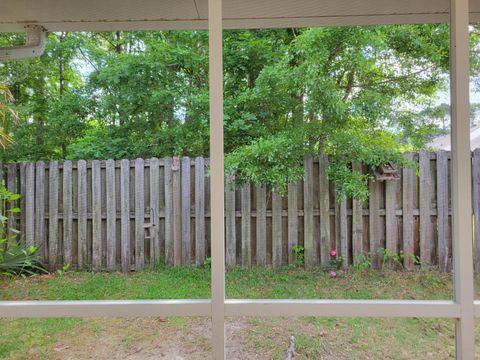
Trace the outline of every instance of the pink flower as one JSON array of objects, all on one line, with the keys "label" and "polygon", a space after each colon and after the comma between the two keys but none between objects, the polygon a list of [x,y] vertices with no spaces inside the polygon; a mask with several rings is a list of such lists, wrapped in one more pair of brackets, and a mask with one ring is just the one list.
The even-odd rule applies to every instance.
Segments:
[{"label": "pink flower", "polygon": [[329,276],[330,274],[330,278],[336,278],[337,274],[335,271],[330,271]]},{"label": "pink flower", "polygon": [[337,255],[337,251],[335,249],[331,249],[333,250],[330,250],[330,256],[335,257]]}]

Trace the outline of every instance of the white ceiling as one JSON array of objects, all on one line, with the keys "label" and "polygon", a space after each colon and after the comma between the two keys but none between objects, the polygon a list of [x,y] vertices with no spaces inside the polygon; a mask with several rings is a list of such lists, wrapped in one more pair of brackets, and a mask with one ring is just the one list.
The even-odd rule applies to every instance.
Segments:
[{"label": "white ceiling", "polygon": [[[21,31],[25,24],[39,24],[52,31],[170,29],[207,29],[207,12],[208,0],[22,0],[0,0],[0,31]],[[229,28],[292,27],[332,25],[363,25],[370,24],[448,22],[449,0],[224,0],[224,27]],[[471,21],[480,21],[480,0],[470,0]]]}]

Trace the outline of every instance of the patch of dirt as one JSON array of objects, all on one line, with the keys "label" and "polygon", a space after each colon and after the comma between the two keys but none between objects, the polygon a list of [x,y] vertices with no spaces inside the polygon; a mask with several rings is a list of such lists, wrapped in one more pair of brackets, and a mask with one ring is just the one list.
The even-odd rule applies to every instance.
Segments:
[{"label": "patch of dirt", "polygon": [[[54,359],[63,360],[81,360],[85,359],[106,360],[120,359],[131,360],[151,360],[155,359],[178,360],[190,360],[211,359],[211,321],[206,318],[191,318],[184,320],[179,320],[179,323],[161,318],[121,318],[109,319],[104,318],[100,319],[92,319],[93,325],[79,330],[78,334],[63,333],[57,335],[58,339],[49,349]],[[230,320],[226,325],[227,344],[227,360],[265,359],[264,357],[245,350],[243,344],[249,325],[245,319]]]}]

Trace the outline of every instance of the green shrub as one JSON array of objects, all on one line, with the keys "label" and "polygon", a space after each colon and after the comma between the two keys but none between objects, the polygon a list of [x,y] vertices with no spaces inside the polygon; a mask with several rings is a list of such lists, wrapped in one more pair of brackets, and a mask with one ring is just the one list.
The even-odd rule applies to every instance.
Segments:
[{"label": "green shrub", "polygon": [[38,248],[19,243],[17,239],[18,230],[8,227],[8,213],[16,213],[21,212],[19,208],[10,206],[14,201],[19,199],[19,195],[11,193],[2,182],[0,186],[0,203],[1,207],[0,216],[0,275],[10,276],[25,275],[32,275],[37,273],[46,272],[40,261],[36,255]]}]

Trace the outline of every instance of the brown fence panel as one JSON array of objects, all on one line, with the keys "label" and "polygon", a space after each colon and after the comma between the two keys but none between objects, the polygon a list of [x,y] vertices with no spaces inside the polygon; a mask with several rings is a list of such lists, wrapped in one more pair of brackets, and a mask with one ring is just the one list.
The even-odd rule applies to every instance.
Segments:
[{"label": "brown fence panel", "polygon": [[[89,268],[93,270],[128,271],[159,263],[178,265],[195,263],[201,266],[209,256],[210,225],[208,159],[183,157],[182,158],[93,161],[58,161],[2,165],[2,175],[9,190],[22,194],[21,199],[8,206],[21,206],[22,212],[9,214],[8,226],[22,230],[21,241],[39,246],[39,254],[52,270],[70,262],[76,268]],[[452,262],[449,151],[435,153],[405,154],[418,163],[419,177],[413,168],[399,169],[400,180],[369,181],[370,197],[368,203],[350,199],[340,199],[326,176],[328,157],[305,157],[304,180],[288,186],[284,197],[268,188],[247,184],[235,190],[231,184],[234,178],[228,178],[225,199],[226,231],[226,265],[231,266],[272,265],[276,267],[297,263],[293,247],[302,246],[305,250],[305,266],[328,265],[330,257],[329,250],[335,248],[344,259],[344,267],[360,261],[369,250],[374,267],[382,265],[377,255],[385,248],[387,254],[400,256],[402,251],[404,267],[414,270],[418,258],[422,264],[438,266],[441,271],[450,271]],[[477,149],[472,155],[473,205],[476,271],[480,271],[480,153]],[[360,164],[352,164],[357,171],[368,171]]]}]

